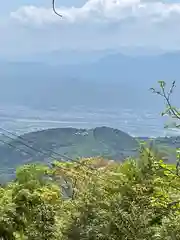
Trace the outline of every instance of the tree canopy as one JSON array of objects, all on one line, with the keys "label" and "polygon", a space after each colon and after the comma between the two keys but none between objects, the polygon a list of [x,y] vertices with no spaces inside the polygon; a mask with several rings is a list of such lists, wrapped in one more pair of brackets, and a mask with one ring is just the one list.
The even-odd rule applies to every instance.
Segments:
[{"label": "tree canopy", "polygon": [[157,158],[146,146],[142,146],[142,150],[139,159],[128,159],[123,163],[108,161],[98,158],[84,159],[79,162],[69,163],[54,162],[51,167],[35,164],[26,165],[16,170],[16,180],[0,188],[0,239],[30,239],[34,240],[65,239],[74,240],[107,239],[111,240],[120,239],[136,240],[145,239],[180,239],[180,177],[177,173],[175,165],[171,165],[165,164],[162,160]]}]

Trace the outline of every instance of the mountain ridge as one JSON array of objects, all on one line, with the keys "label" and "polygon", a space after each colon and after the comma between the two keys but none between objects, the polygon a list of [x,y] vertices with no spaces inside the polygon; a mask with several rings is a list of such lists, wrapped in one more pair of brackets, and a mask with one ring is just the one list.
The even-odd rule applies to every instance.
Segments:
[{"label": "mountain ridge", "polygon": [[[63,128],[55,128],[37,131],[24,134],[16,138],[7,140],[9,138],[2,140],[6,143],[0,145],[0,150],[1,160],[0,164],[1,176],[5,177],[14,176],[14,170],[21,165],[30,163],[39,162],[48,164],[55,160],[64,161],[75,160],[80,158],[97,157],[102,157],[105,159],[109,159],[119,161],[123,161],[130,156],[135,157],[139,154],[139,141],[143,141],[148,142],[149,138],[142,138],[144,137],[135,138],[120,130],[104,126],[91,129]],[[176,144],[174,144],[174,138],[159,138],[153,140],[153,149],[159,149],[162,156],[170,156],[170,161],[175,161],[175,147],[180,145],[180,137],[176,139]],[[170,153],[168,152],[170,147],[174,151]]]}]

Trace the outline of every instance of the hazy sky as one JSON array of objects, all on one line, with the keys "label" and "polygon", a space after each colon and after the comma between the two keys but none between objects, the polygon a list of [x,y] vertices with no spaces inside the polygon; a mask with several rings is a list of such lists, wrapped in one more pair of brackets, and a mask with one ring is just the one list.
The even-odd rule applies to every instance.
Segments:
[{"label": "hazy sky", "polygon": [[165,1],[148,0],[57,0],[58,11],[64,15],[63,19],[59,18],[52,13],[51,4],[52,0],[7,0],[1,2],[0,13],[0,58],[5,56],[26,54],[65,48],[72,49],[120,49],[121,46],[148,46],[169,49],[180,49],[180,0],[163,0]]}]

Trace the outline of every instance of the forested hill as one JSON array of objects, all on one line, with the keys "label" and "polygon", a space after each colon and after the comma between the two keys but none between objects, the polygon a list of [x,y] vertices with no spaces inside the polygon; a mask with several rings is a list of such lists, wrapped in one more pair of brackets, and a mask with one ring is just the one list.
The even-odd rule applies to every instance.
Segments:
[{"label": "forested hill", "polygon": [[[50,129],[28,133],[14,139],[4,139],[5,144],[1,143],[0,148],[1,161],[0,163],[1,175],[5,176],[13,174],[16,167],[23,164],[35,162],[48,163],[52,162],[54,159],[59,160],[64,160],[77,159],[83,157],[95,157],[99,156],[108,159],[122,161],[129,156],[134,156],[138,154],[139,146],[138,140],[124,132],[116,129],[105,127],[97,127],[99,128],[89,129],[63,128]],[[153,146],[157,147],[162,152],[167,152],[169,147],[171,147],[171,154],[174,148],[180,145],[180,141],[176,140],[176,145],[173,138],[160,138],[155,140],[154,141]]]},{"label": "forested hill", "polygon": [[[83,157],[100,156],[113,159],[122,160],[130,154],[130,150],[134,151],[138,147],[137,143],[135,139],[129,135],[119,130],[105,127],[101,127],[97,128],[88,130],[84,129],[66,128],[50,129],[25,134],[8,142],[10,144],[0,144],[1,165],[1,169],[14,168],[25,163],[35,161],[48,162],[54,159],[62,159],[67,160],[66,156],[74,159]],[[5,141],[7,142],[8,138]]]}]

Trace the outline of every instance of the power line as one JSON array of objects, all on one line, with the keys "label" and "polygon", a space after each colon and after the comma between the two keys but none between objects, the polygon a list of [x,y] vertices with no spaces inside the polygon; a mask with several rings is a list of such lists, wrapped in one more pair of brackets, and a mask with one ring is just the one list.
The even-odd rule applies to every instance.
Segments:
[{"label": "power line", "polygon": [[[18,150],[18,151],[23,152],[33,157],[34,156],[30,153],[17,147],[18,146],[15,146],[8,142],[4,141],[0,139],[0,143],[1,141],[2,143],[7,145]],[[3,135],[5,136],[4,133]],[[6,137],[8,137],[7,135]]]},{"label": "power line", "polygon": [[[34,157],[34,155],[33,154],[28,152],[23,149],[17,147],[17,145],[13,145],[11,140],[11,143],[3,141],[3,140],[0,141],[5,143],[3,144],[6,144],[14,148],[19,150],[20,151],[28,154],[32,157]],[[29,148],[30,148],[30,149],[35,151],[36,150],[32,147],[20,141],[17,141],[16,139],[16,141]],[[9,138],[9,139],[14,141],[15,139],[10,137],[10,136],[7,135],[2,133],[1,135],[7,138]],[[42,152],[41,153],[46,156],[47,154],[48,153]],[[38,152],[39,154],[39,151]]]},{"label": "power line", "polygon": [[[29,144],[24,143],[24,141],[25,141],[29,142],[25,139],[21,136],[20,136],[0,127],[0,130],[4,130],[3,131],[8,133],[11,134],[17,138],[17,139],[12,138],[7,135],[2,133],[2,135],[14,141],[15,140],[19,139],[24,140],[22,141],[19,140],[20,143],[29,148],[37,152],[39,152],[43,154],[44,154],[44,152],[33,147],[28,145]],[[97,170],[96,167],[89,166],[83,163],[66,156],[58,153],[58,156],[59,155],[63,157],[69,158],[68,159],[72,162],[74,162],[84,167],[85,167],[90,170]],[[0,139],[0,143],[1,142],[10,146],[14,148],[20,150],[18,151],[23,152],[30,155],[30,156],[34,157],[33,154],[30,153],[19,148],[8,142],[6,142]],[[62,184],[60,184],[62,188],[63,188],[67,195],[68,195],[68,193]],[[104,180],[103,178],[99,176],[100,179]],[[49,150],[52,152],[54,151]],[[52,158],[51,155],[50,158]],[[57,154],[56,152],[53,153],[56,153]],[[54,161],[54,158],[53,159]]]},{"label": "power line", "polygon": [[[46,152],[31,146],[28,144],[33,144],[32,140],[31,142],[21,136],[18,135],[12,132],[0,127],[0,131],[1,130],[7,133],[12,135],[13,136],[17,138],[15,139],[10,137],[4,134],[3,135],[9,138],[14,141],[14,140],[17,141],[22,144],[28,148],[29,148],[34,151],[40,153],[44,155],[44,154],[48,154]],[[52,150],[49,149],[47,150],[46,151],[55,155],[57,155],[61,157],[61,158],[65,158],[71,161],[73,161],[73,159],[65,155],[57,153]],[[21,139],[19,140],[16,139]],[[52,158],[51,155],[50,157]]]},{"label": "power line", "polygon": [[[26,139],[21,136],[18,135],[1,127],[0,126],[0,130],[12,135],[12,136],[16,137],[16,139],[12,138],[5,134],[2,134],[5,136],[14,141],[15,140],[20,139],[19,142],[25,146],[36,152],[40,153],[44,155],[44,154],[48,154],[47,153],[39,149],[37,149],[27,144],[28,142],[30,145],[30,142]],[[82,166],[86,166],[88,168],[92,170],[95,170],[95,168],[88,166],[83,163],[78,161],[79,160],[75,160],[63,154],[58,153],[52,150],[46,150],[46,151],[58,156],[61,157],[61,159],[58,159],[62,161],[62,158],[64,158],[65,158],[70,161],[73,162],[74,162]],[[53,161],[54,159],[54,157],[50,156],[49,156]],[[33,143],[32,141],[31,143]]]},{"label": "power line", "polygon": [[[4,144],[8,144],[7,145],[16,149],[21,152],[23,152],[27,154],[28,154],[33,157],[33,155],[28,152],[21,149],[16,146],[15,146],[12,144],[2,140],[1,138],[0,141],[1,142]],[[67,196],[68,195],[68,191],[65,186],[62,185],[64,184],[60,184],[60,185],[65,192]],[[10,139],[14,139],[13,140],[15,139],[11,138],[8,136],[4,134],[1,134],[4,136]],[[67,181],[66,184],[68,184]],[[14,172],[14,167],[13,170]]]}]

